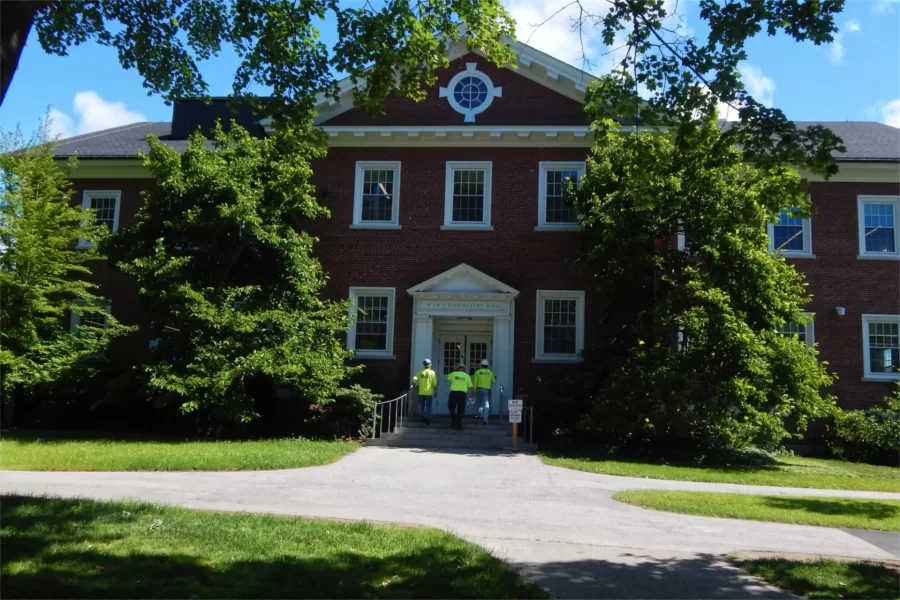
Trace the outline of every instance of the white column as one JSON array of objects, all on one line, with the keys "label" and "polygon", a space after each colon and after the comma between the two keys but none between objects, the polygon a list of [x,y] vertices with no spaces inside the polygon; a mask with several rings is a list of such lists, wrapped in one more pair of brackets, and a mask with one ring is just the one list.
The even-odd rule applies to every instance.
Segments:
[{"label": "white column", "polygon": [[432,350],[433,338],[433,318],[430,316],[414,316],[412,329],[410,377],[421,368],[422,363],[425,358],[430,358],[430,354]]},{"label": "white column", "polygon": [[[497,383],[503,386],[504,390],[505,400],[511,399],[513,393],[512,384],[513,380],[514,348],[512,333],[512,317],[498,317],[494,319],[493,333],[494,347],[493,370],[497,378]],[[503,407],[497,406],[496,411],[504,413],[508,410],[505,403]],[[499,399],[499,386],[495,392]]]}]

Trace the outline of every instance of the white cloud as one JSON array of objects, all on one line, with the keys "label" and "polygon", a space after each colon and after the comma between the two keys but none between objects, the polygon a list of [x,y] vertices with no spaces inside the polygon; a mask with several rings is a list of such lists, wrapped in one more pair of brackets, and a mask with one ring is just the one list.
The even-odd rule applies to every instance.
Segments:
[{"label": "white cloud", "polygon": [[760,68],[745,62],[738,64],[738,69],[741,74],[743,81],[748,92],[752,97],[760,103],[768,107],[772,106],[774,102],[774,95],[776,88],[774,80],[764,74]]},{"label": "white cloud", "polygon": [[846,49],[844,43],[846,33],[859,33],[861,30],[861,25],[856,21],[851,20],[846,23],[843,30],[834,34],[832,43],[827,45],[829,56],[832,63],[841,65],[845,63]]},{"label": "white cloud", "polygon": [[873,2],[871,11],[876,14],[882,14],[889,13],[893,12],[897,3],[895,0],[876,0]]},{"label": "white cloud", "polygon": [[882,121],[886,124],[895,127],[900,128],[900,97],[880,106]]},{"label": "white cloud", "polygon": [[51,138],[67,138],[72,137],[75,133],[74,123],[71,117],[65,113],[56,109],[51,109],[49,112],[48,132]]},{"label": "white cloud", "polygon": [[147,117],[141,113],[128,110],[124,103],[104,100],[95,90],[75,93],[72,108],[75,118],[66,113],[56,109],[51,109],[50,114],[51,123],[50,127],[51,135],[58,135],[63,138],[78,134],[83,134],[137,122],[146,121]]},{"label": "white cloud", "polygon": [[[516,36],[519,41],[534,47],[556,58],[580,68],[584,68],[583,59],[587,59],[591,64],[589,70],[596,75],[607,73],[624,58],[627,48],[621,48],[627,41],[627,31],[618,33],[613,45],[607,49],[600,37],[600,27],[590,22],[584,24],[584,29],[581,33],[574,27],[580,15],[579,5],[573,3],[569,0],[506,0],[507,9],[516,21]],[[687,31],[683,11],[675,15],[678,0],[665,0],[664,7],[671,16],[665,20],[668,27],[684,32]],[[608,0],[581,0],[580,5],[587,12],[600,17],[606,15],[610,7]]]}]

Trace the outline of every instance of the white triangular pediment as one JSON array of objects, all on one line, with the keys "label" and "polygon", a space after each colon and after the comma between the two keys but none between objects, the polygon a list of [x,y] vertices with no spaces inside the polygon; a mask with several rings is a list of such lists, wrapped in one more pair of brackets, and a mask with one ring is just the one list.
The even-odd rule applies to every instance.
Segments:
[{"label": "white triangular pediment", "polygon": [[407,292],[412,295],[423,293],[474,294],[507,294],[513,297],[518,297],[519,291],[488,275],[464,263],[463,263],[408,289]]}]

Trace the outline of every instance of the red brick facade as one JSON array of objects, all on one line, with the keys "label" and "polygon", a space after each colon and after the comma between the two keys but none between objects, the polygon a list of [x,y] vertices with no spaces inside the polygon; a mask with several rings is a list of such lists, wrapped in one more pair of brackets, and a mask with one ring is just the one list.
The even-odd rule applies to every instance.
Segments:
[{"label": "red brick facade", "polygon": [[[396,289],[393,358],[367,361],[367,384],[386,395],[398,392],[406,386],[410,372],[413,300],[405,290],[464,262],[521,292],[515,303],[513,392],[528,391],[549,365],[535,364],[536,290],[585,290],[585,344],[600,334],[597,324],[598,300],[588,279],[574,275],[569,266],[580,244],[577,234],[563,231],[537,231],[540,161],[583,161],[588,151],[583,147],[535,147],[508,143],[486,147],[440,147],[436,144],[415,146],[403,137],[392,147],[334,147],[315,168],[314,182],[323,203],[332,211],[332,218],[312,224],[312,232],[320,238],[316,251],[329,278],[326,296],[346,300],[350,286],[392,287]],[[808,310],[815,313],[815,336],[822,358],[839,377],[832,390],[844,407],[866,407],[881,399],[889,391],[888,383],[863,381],[862,313],[900,315],[900,260],[859,260],[857,201],[858,194],[900,195],[899,183],[811,183],[810,192],[818,213],[812,220],[812,251],[816,257],[791,260],[807,276],[813,300]],[[446,84],[471,61],[504,91],[487,110],[477,116],[475,125],[584,126],[581,104],[538,83],[470,55],[452,62],[450,68],[440,75],[438,87]],[[491,231],[443,230],[446,161],[492,161]],[[400,161],[399,229],[352,229],[356,161]],[[328,120],[327,125],[392,126],[461,126],[464,121],[433,88],[423,103],[395,98],[388,100],[386,116],[370,118],[354,108]],[[143,324],[136,306],[134,285],[123,275],[102,265],[96,270],[115,313],[125,323]],[[139,203],[139,191],[152,183],[145,179],[100,180],[76,179],[77,190],[100,189],[122,189],[120,227],[131,225]],[[844,317],[835,313],[838,306],[846,308]]]}]

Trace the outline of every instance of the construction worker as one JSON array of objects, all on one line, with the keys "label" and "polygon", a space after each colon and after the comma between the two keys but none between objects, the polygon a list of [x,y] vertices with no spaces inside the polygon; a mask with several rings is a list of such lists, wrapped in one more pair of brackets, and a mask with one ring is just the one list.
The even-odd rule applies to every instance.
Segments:
[{"label": "construction worker", "polygon": [[493,372],[488,367],[490,362],[486,359],[482,359],[481,364],[482,368],[475,371],[474,377],[474,381],[476,405],[479,413],[484,424],[488,424],[490,413],[490,399],[492,386],[496,382],[496,378]]},{"label": "construction worker", "polygon": [[456,371],[449,373],[447,377],[450,384],[450,390],[448,402],[448,406],[451,417],[451,428],[458,430],[462,428],[462,419],[467,400],[467,393],[471,395],[473,388],[473,384],[464,364],[459,364]]},{"label": "construction worker", "polygon": [[412,380],[413,384],[418,383],[419,411],[425,424],[429,426],[432,412],[433,398],[437,390],[438,380],[435,371],[431,370],[431,360],[426,358],[423,362],[424,369],[415,374]]}]

